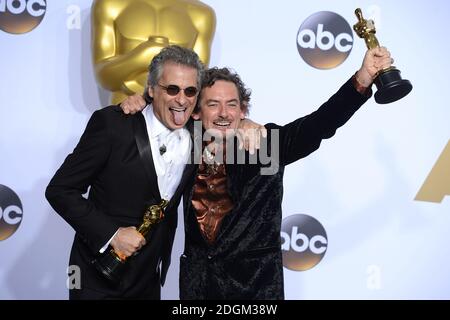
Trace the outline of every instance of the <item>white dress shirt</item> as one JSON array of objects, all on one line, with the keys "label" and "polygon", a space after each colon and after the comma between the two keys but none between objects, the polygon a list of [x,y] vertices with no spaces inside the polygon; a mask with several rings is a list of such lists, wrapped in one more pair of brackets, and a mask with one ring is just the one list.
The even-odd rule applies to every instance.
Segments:
[{"label": "white dress shirt", "polygon": [[[161,198],[170,201],[176,190],[181,180],[185,165],[188,161],[191,148],[191,139],[188,130],[184,128],[171,130],[164,126],[155,116],[152,105],[148,105],[142,112],[145,120],[150,143],[153,160],[157,176],[158,187],[160,192]],[[117,231],[109,241],[100,249],[100,253],[104,252],[114,237],[117,233]],[[166,151],[161,156],[160,148],[164,143]]]},{"label": "white dress shirt", "polygon": [[[154,164],[158,180],[158,185],[161,198],[169,201],[174,194],[181,180],[184,169],[189,157],[191,146],[191,139],[188,130],[183,128],[171,130],[164,126],[156,117],[153,112],[153,108],[150,104],[143,112],[146,123],[149,136]],[[160,147],[164,144],[166,150],[161,156]]]}]

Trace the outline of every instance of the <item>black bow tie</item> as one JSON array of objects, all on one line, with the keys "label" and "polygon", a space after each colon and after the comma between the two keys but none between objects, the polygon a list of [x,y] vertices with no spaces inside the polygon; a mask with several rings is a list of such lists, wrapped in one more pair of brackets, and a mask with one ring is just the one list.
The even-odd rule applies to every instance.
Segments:
[{"label": "black bow tie", "polygon": [[159,149],[160,155],[163,155],[167,150],[165,145],[163,144]]}]

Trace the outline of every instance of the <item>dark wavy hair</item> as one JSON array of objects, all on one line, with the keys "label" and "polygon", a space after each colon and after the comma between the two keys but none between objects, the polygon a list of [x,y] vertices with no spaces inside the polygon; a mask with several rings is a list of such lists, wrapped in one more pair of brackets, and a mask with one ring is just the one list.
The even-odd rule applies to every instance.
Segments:
[{"label": "dark wavy hair", "polygon": [[212,87],[216,81],[221,80],[233,83],[236,85],[238,92],[240,103],[241,110],[245,112],[246,116],[248,113],[250,108],[250,104],[251,90],[247,88],[240,78],[238,74],[232,70],[228,68],[220,68],[215,67],[208,69],[204,72],[202,81],[201,85],[201,89],[194,112],[195,113],[200,112],[200,103],[202,96],[202,90],[207,87]]}]

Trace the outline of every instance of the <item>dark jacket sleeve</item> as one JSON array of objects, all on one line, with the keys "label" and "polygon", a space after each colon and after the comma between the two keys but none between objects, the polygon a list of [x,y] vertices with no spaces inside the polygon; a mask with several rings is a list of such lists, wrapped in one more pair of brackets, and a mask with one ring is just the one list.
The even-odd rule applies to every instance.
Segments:
[{"label": "dark jacket sleeve", "polygon": [[333,136],[338,128],[345,124],[362,105],[370,98],[359,93],[354,87],[350,79],[326,102],[316,111],[308,115],[298,119],[284,126],[279,126],[271,123],[265,126],[270,130],[279,129],[279,150],[280,164],[284,166],[307,156],[319,148],[320,144],[323,139],[327,139]]},{"label": "dark jacket sleeve", "polygon": [[111,218],[101,211],[89,200],[82,196],[87,192],[89,186],[95,181],[97,175],[103,167],[108,158],[110,152],[111,146],[105,112],[97,111],[91,117],[83,134],[79,142],[73,152],[69,154],[48,185],[45,194],[47,199],[53,208],[64,220],[68,222],[82,239],[86,242],[93,252],[96,252],[105,245],[117,230],[119,226],[114,223]]}]

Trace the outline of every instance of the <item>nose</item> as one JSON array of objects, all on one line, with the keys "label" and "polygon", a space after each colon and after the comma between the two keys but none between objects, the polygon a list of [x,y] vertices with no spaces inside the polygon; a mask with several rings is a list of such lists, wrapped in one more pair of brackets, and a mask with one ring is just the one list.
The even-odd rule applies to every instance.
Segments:
[{"label": "nose", "polygon": [[223,105],[219,105],[219,116],[224,117],[222,118],[226,118],[227,116],[227,107]]},{"label": "nose", "polygon": [[181,106],[185,105],[187,101],[187,97],[185,95],[183,90],[179,90],[181,91],[176,95],[175,100],[180,106]]}]

